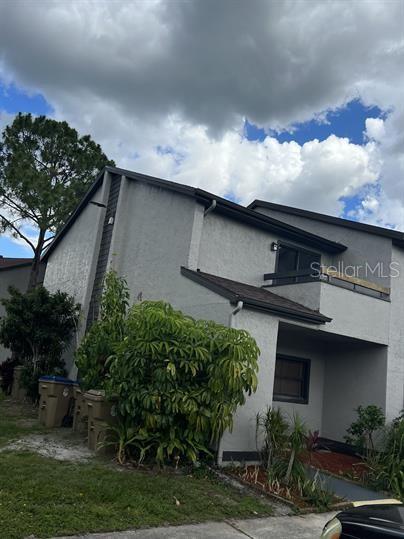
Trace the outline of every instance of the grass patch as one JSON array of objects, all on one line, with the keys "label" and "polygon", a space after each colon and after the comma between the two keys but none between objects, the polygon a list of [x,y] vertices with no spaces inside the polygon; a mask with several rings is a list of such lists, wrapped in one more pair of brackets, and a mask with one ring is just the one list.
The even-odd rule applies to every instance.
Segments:
[{"label": "grass patch", "polygon": [[[193,475],[179,475],[171,473],[153,473],[115,468],[104,460],[97,459],[92,462],[80,464],[58,461],[27,452],[2,451],[0,455],[0,539],[21,539],[30,535],[42,538],[64,535],[114,531],[143,527],[173,524],[181,524],[211,520],[220,520],[231,517],[244,518],[270,515],[272,511],[270,506],[253,495],[241,494],[236,490],[213,479],[199,468]],[[33,433],[48,432],[51,437],[53,432],[39,426],[36,418],[37,411],[34,407],[13,403],[7,399],[0,402],[0,446]]]},{"label": "grass patch", "polygon": [[[240,493],[207,477],[164,474],[154,474],[137,471],[118,471],[101,463],[77,464],[55,461],[28,453],[16,454],[7,452],[0,454],[0,536],[9,539],[19,539],[31,534],[41,537],[100,531],[108,531],[171,524],[178,524],[209,520],[218,520],[231,517],[243,518],[271,515],[271,508],[255,497]],[[175,498],[179,500],[180,505],[175,504]]]},{"label": "grass patch", "polygon": [[3,397],[0,401],[0,448],[13,440],[17,440],[32,433],[41,432],[45,430],[39,426],[37,419],[37,409],[30,405],[18,403],[15,403],[9,399]]}]

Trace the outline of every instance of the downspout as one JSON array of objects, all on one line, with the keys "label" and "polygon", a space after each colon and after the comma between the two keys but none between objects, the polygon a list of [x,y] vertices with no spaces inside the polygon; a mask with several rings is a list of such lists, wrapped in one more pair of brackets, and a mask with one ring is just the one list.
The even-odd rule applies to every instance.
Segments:
[{"label": "downspout", "polygon": [[213,199],[211,204],[204,212],[204,216],[205,216],[216,208],[217,204],[217,203],[216,199]]},{"label": "downspout", "polygon": [[[229,320],[229,326],[230,328],[234,327],[234,317],[242,310],[244,305],[243,301],[239,300],[237,303],[237,305],[234,310],[230,313]],[[217,458],[217,464],[218,466],[222,466],[223,461],[222,456],[223,453],[222,448],[222,436],[219,441],[218,447]]]},{"label": "downspout", "polygon": [[230,313],[229,320],[229,327],[232,328],[233,326],[233,322],[235,315],[237,315],[242,309],[244,304],[243,303],[241,300],[237,302],[237,305],[234,310]]}]

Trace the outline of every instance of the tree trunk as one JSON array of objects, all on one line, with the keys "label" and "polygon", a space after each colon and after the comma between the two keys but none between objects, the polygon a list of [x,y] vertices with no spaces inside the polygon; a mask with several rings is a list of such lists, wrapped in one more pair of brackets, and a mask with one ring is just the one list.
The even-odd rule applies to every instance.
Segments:
[{"label": "tree trunk", "polygon": [[38,281],[41,259],[41,255],[43,248],[45,240],[45,236],[46,230],[40,229],[37,246],[34,252],[34,256],[33,261],[31,268],[29,281],[28,286],[28,291],[29,291],[36,287],[38,283]]}]

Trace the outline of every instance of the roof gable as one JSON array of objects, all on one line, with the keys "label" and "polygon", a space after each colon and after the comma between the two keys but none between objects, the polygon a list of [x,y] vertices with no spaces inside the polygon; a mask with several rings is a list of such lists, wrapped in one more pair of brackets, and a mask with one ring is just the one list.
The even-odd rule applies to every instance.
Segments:
[{"label": "roof gable", "polygon": [[346,246],[342,244],[303,230],[230,201],[201,189],[115,167],[107,166],[100,173],[91,187],[51,244],[43,255],[43,259],[47,259],[51,253],[75,221],[86,205],[90,202],[92,197],[102,183],[104,173],[108,172],[114,175],[121,175],[131,180],[143,182],[156,187],[173,191],[193,198],[207,207],[215,200],[216,204],[215,211],[228,217],[258,228],[271,231],[296,242],[330,253],[338,253],[346,250]]}]

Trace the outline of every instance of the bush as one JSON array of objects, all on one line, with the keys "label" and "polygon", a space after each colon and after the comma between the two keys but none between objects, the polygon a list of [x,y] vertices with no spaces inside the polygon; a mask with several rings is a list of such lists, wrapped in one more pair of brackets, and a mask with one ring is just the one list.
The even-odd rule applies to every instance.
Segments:
[{"label": "bush", "polygon": [[256,423],[257,443],[262,431],[264,440],[261,452],[261,460],[265,463],[267,470],[270,470],[276,460],[277,461],[283,455],[286,449],[288,440],[288,424],[279,408],[275,410],[272,408],[268,407],[264,413],[258,413],[256,417]]},{"label": "bush", "polygon": [[[257,434],[257,442],[262,432],[264,437],[261,455],[267,472],[268,484],[272,490],[277,491],[284,486],[287,493],[291,489],[307,502],[321,510],[328,509],[333,501],[333,494],[322,487],[319,475],[312,479],[308,477],[306,468],[302,461],[302,454],[306,449],[308,437],[305,424],[298,415],[294,414],[291,424],[286,421],[280,409],[275,410],[268,407],[265,413],[257,414],[256,426]],[[318,434],[313,433],[309,434],[317,444]]]},{"label": "bush", "polygon": [[14,358],[9,358],[0,364],[0,376],[2,379],[1,386],[2,392],[6,395],[10,394],[12,389],[13,379],[14,368],[18,365],[18,360]]},{"label": "bush", "polygon": [[76,364],[79,370],[80,382],[83,389],[101,389],[105,386],[108,370],[106,363],[107,359],[114,353],[115,345],[123,339],[124,335],[129,296],[128,288],[124,279],[119,277],[115,272],[107,272],[104,282],[99,319],[93,323],[76,352]]},{"label": "bush", "polygon": [[374,405],[370,405],[366,407],[359,406],[356,410],[358,417],[347,430],[348,435],[345,438],[347,442],[354,445],[360,451],[366,450],[367,454],[373,453],[375,448],[374,443],[374,436],[375,432],[383,427],[385,423],[385,417],[381,408]]},{"label": "bush", "polygon": [[1,300],[6,310],[6,316],[1,319],[0,328],[0,341],[3,345],[11,350],[13,354],[24,367],[21,379],[27,390],[28,395],[35,401],[37,397],[38,377],[47,374],[63,374],[63,362],[61,358],[63,352],[69,343],[78,323],[79,305],[75,304],[73,299],[66,294],[59,291],[53,294],[48,291],[41,285],[24,294],[12,287],[9,288],[9,298]]},{"label": "bush", "polygon": [[197,321],[173,309],[168,303],[145,301],[132,307],[127,316],[124,339],[115,345],[115,353],[108,361],[109,374],[108,392],[118,396],[118,410],[121,421],[131,425],[131,445],[142,458],[147,455],[160,463],[171,460],[176,462],[180,459],[196,460],[200,452],[208,454],[210,444],[217,442],[224,430],[232,427],[233,415],[237,407],[245,402],[245,395],[255,391],[257,383],[257,361],[259,350],[254,340],[246,331],[233,329],[209,321]]},{"label": "bush", "polygon": [[386,428],[383,446],[381,451],[370,456],[367,461],[370,470],[369,475],[369,481],[375,488],[387,490],[391,492],[397,497],[404,501],[404,412],[399,416]]}]

